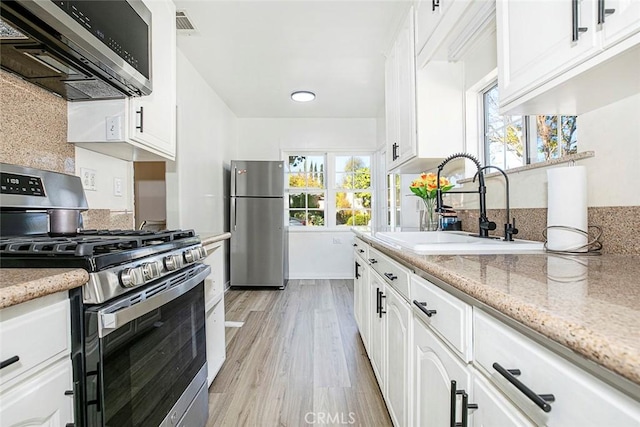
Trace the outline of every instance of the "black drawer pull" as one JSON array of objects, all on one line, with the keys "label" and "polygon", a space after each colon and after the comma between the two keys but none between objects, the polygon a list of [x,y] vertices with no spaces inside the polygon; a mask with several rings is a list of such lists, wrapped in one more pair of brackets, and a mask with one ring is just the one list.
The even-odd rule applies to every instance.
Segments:
[{"label": "black drawer pull", "polygon": [[359,249],[360,254],[361,253],[364,253],[365,251],[363,249]]},{"label": "black drawer pull", "polygon": [[19,356],[15,355],[17,356],[14,356],[1,362],[0,363],[0,369],[2,369],[11,365],[19,361]]},{"label": "black drawer pull", "polygon": [[492,366],[500,374],[533,402],[545,412],[550,412],[552,408],[548,402],[554,402],[556,397],[552,394],[537,394],[517,379],[511,371],[516,371],[520,374],[520,370],[508,370],[504,368],[496,362]]},{"label": "black drawer pull", "polygon": [[355,243],[352,244],[353,247],[357,247],[358,245]]},{"label": "black drawer pull", "polygon": [[393,280],[392,281],[397,279],[398,277],[393,275],[393,273],[384,273],[385,278],[386,276],[389,280]]},{"label": "black drawer pull", "polygon": [[370,258],[369,261],[371,264],[376,264],[378,261],[376,259],[372,258]]},{"label": "black drawer pull", "polygon": [[64,393],[65,396],[73,396],[74,394],[73,390],[66,390]]},{"label": "black drawer pull", "polygon": [[144,127],[143,123],[144,117],[143,107],[141,105],[140,110],[135,111],[137,112],[135,113],[140,115],[140,122],[139,126],[136,126],[136,130],[137,128],[142,134],[144,131]]},{"label": "black drawer pull", "polygon": [[[452,379],[451,383],[450,396],[450,427],[468,427],[468,411],[471,409],[478,409],[478,405],[473,403],[468,403],[468,395],[465,390],[457,390],[456,381]],[[460,423],[456,422],[456,396],[461,394],[462,398],[462,406],[461,421]]]},{"label": "black drawer pull", "polygon": [[430,310],[426,308],[427,304],[426,302],[420,302],[416,300],[413,300],[414,305],[416,305],[427,317],[431,317],[436,314],[437,314],[437,310]]},{"label": "black drawer pull", "polygon": [[361,266],[356,260],[355,265],[355,278],[357,279],[361,277],[361,275],[359,273],[359,267]]}]

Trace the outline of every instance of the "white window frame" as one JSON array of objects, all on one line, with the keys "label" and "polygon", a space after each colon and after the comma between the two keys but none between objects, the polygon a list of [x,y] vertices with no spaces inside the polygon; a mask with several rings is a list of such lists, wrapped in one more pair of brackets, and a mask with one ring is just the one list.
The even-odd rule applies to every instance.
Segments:
[{"label": "white window frame", "polygon": [[[281,159],[285,161],[286,173],[288,177],[288,166],[289,156],[301,155],[308,156],[324,156],[325,162],[325,168],[324,172],[325,178],[325,186],[324,190],[325,194],[325,222],[324,226],[312,226],[290,227],[289,231],[301,232],[336,231],[350,231],[352,226],[348,225],[336,225],[336,194],[339,192],[370,192],[372,199],[372,205],[370,209],[372,220],[372,224],[375,219],[375,198],[374,169],[375,153],[370,151],[350,150],[313,150],[287,149],[281,151]],[[335,175],[336,175],[335,162],[337,156],[367,156],[370,160],[369,164],[371,177],[371,186],[367,189],[348,189],[336,188]],[[289,221],[289,194],[298,190],[306,192],[317,192],[314,188],[309,189],[299,188],[290,188],[288,179],[285,179],[285,222]]]}]

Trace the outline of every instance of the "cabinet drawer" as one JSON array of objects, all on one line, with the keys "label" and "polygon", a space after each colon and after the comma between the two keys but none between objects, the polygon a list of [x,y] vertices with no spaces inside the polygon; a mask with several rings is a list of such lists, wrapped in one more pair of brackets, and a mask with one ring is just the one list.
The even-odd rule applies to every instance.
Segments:
[{"label": "cabinet drawer", "polygon": [[0,384],[4,384],[17,377],[39,364],[57,355],[69,352],[70,330],[70,306],[66,291],[33,300],[0,310],[0,361],[6,361],[17,356],[19,361],[0,369]]},{"label": "cabinet drawer", "polygon": [[371,248],[369,250],[369,261],[372,267],[382,278],[405,298],[410,299],[409,284],[409,280],[410,272],[407,268],[392,260],[385,255],[375,249]]},{"label": "cabinet drawer", "polygon": [[365,260],[368,260],[369,256],[369,245],[362,240],[355,236],[353,246],[355,255],[359,256]]},{"label": "cabinet drawer", "polygon": [[[472,310],[471,306],[463,302],[424,279],[414,275],[411,279],[411,288],[412,304],[414,312],[420,319],[428,325],[449,345],[453,348],[464,361],[470,362],[472,357]],[[419,308],[418,304],[428,311],[436,310],[429,318],[424,311]]]},{"label": "cabinet drawer", "polygon": [[[478,310],[474,310],[474,361],[507,396],[538,424],[553,426],[569,426],[640,425],[640,403],[631,399],[516,331]],[[500,366],[507,370],[519,369],[520,373],[516,378],[535,394],[552,394],[555,400],[548,402],[552,409],[546,413],[498,372]]]}]

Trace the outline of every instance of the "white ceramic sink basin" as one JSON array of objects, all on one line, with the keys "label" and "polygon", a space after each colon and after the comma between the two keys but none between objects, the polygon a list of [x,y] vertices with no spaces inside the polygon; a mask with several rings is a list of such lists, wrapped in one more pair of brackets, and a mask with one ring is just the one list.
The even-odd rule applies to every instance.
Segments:
[{"label": "white ceramic sink basin", "polygon": [[532,241],[516,239],[512,242],[507,242],[499,239],[475,237],[465,232],[435,231],[431,232],[376,232],[373,236],[385,242],[400,248],[408,249],[419,254],[466,254],[534,253],[543,251],[543,243]]}]

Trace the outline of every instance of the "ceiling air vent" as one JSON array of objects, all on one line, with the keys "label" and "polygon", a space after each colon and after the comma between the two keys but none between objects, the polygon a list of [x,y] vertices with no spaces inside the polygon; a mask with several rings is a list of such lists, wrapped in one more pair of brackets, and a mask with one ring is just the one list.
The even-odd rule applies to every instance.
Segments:
[{"label": "ceiling air vent", "polygon": [[178,31],[187,32],[193,32],[196,30],[185,10],[176,10],[176,27]]}]

